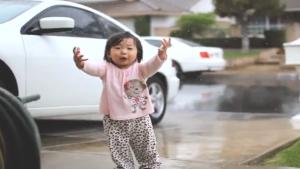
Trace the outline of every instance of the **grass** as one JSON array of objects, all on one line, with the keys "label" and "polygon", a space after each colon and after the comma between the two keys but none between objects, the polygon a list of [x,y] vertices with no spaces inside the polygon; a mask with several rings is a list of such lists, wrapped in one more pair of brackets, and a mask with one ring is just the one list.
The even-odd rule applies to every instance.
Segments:
[{"label": "grass", "polygon": [[254,57],[258,55],[261,50],[259,49],[251,49],[247,52],[243,52],[242,50],[226,49],[224,51],[224,55],[225,59],[231,59],[229,58],[235,59],[233,58],[249,57]]},{"label": "grass", "polygon": [[300,140],[298,140],[298,141],[289,147],[279,152],[273,157],[264,161],[264,165],[282,166],[289,167],[300,167],[300,157],[299,159],[300,151]]}]

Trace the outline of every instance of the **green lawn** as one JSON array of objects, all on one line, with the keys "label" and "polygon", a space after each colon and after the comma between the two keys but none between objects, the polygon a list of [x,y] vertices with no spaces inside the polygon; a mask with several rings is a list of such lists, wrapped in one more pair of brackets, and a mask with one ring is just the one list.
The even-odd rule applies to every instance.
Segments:
[{"label": "green lawn", "polygon": [[224,58],[228,59],[230,58],[234,58],[249,57],[254,57],[258,55],[261,50],[259,49],[251,49],[247,52],[242,52],[242,50],[225,49],[224,52]]},{"label": "green lawn", "polygon": [[300,167],[300,157],[299,159],[300,151],[300,140],[298,140],[298,141],[289,147],[283,150],[278,153],[273,157],[264,161],[264,165],[284,166],[287,167]]}]

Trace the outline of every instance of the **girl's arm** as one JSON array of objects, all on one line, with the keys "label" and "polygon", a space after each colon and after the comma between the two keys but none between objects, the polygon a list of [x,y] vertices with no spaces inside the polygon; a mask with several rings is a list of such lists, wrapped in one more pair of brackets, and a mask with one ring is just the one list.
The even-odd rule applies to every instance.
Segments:
[{"label": "girl's arm", "polygon": [[102,78],[106,72],[106,65],[105,67],[106,63],[104,61],[95,63],[87,61],[86,61],[82,70],[86,73],[92,76],[102,77],[100,78]]},{"label": "girl's arm", "polygon": [[163,39],[161,43],[161,47],[158,50],[158,54],[154,57],[148,61],[140,65],[141,74],[145,79],[151,76],[157,72],[157,71],[162,65],[167,58],[167,49],[170,45],[170,37],[168,40],[164,39]]},{"label": "girl's arm", "polygon": [[86,73],[90,75],[95,76],[102,77],[105,73],[105,64],[104,62],[100,62],[96,64],[97,63],[92,63],[86,60],[89,60],[82,57],[85,56],[80,53],[80,48],[76,47],[74,47],[73,50],[73,59],[77,68],[82,70]]}]

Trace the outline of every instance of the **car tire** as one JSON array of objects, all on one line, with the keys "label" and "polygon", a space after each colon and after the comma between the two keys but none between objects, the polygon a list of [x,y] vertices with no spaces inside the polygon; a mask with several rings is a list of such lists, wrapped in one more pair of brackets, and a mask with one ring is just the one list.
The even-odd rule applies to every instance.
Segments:
[{"label": "car tire", "polygon": [[40,147],[41,145],[39,133],[36,125],[34,121],[21,101],[6,90],[0,87],[0,161],[0,169],[40,169]]},{"label": "car tire", "polygon": [[147,83],[149,91],[150,97],[151,95],[151,100],[154,106],[154,111],[150,116],[153,124],[157,124],[161,121],[164,116],[166,108],[166,86],[162,79],[157,76],[152,76],[152,77],[148,79]]},{"label": "car tire", "polygon": [[[5,88],[5,85],[4,81],[0,79],[0,87]],[[1,169],[1,168],[0,167],[0,169]]]}]

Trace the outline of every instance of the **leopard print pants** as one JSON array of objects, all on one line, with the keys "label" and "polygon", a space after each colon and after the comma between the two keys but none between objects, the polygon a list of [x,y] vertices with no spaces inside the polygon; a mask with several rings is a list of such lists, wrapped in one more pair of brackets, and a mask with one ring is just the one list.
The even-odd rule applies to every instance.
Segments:
[{"label": "leopard print pants", "polygon": [[135,119],[125,120],[112,120],[106,115],[103,120],[104,126],[104,133],[108,136],[109,146],[111,153],[112,159],[117,166],[117,169],[134,169],[134,159],[132,155],[131,150],[134,154],[136,159],[140,165],[139,169],[159,169],[161,164],[156,146],[156,140],[152,124],[149,115]]}]

